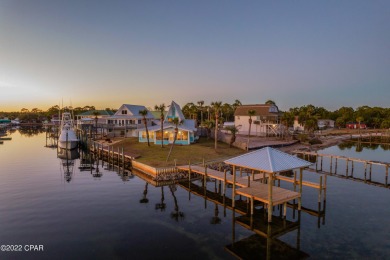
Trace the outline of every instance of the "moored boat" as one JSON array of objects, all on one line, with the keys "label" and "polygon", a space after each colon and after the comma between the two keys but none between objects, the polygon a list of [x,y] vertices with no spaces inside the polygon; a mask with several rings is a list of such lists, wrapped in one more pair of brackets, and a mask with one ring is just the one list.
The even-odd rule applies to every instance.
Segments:
[{"label": "moored boat", "polygon": [[79,141],[76,135],[74,127],[74,121],[70,112],[63,112],[62,117],[60,129],[60,135],[58,140],[58,144],[59,148],[66,149],[73,149],[77,147]]}]

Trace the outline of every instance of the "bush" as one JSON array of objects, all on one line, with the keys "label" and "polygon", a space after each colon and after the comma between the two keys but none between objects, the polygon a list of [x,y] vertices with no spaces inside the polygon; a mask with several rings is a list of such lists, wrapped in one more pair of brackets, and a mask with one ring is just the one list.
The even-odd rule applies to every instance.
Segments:
[{"label": "bush", "polygon": [[296,138],[297,138],[297,140],[301,141],[299,142],[304,142],[308,141],[308,135],[306,134],[298,134]]},{"label": "bush", "polygon": [[318,144],[322,144],[322,141],[321,140],[317,138],[312,138],[314,139],[309,140],[309,143],[312,145]]}]

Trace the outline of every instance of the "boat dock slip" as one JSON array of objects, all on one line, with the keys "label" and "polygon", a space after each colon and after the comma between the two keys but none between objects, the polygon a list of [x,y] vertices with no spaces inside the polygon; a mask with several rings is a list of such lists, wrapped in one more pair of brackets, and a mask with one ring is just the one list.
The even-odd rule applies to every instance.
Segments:
[{"label": "boat dock slip", "polygon": [[300,193],[288,190],[283,188],[277,187],[272,187],[272,196],[269,196],[269,189],[268,184],[258,183],[252,183],[250,187],[240,188],[236,190],[236,194],[260,201],[266,204],[272,203],[275,207],[275,205],[284,204],[284,203],[301,197]]}]

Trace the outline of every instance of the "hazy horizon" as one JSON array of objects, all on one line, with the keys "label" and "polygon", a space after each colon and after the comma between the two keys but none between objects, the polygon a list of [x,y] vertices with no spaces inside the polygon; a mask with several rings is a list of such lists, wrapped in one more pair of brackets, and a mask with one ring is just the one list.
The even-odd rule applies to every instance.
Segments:
[{"label": "hazy horizon", "polygon": [[344,106],[356,108],[362,105],[388,107],[390,95],[390,15],[390,2],[381,0],[367,1],[274,1],[270,2],[254,1],[237,2],[231,1],[218,2],[208,1],[96,1],[2,0],[0,6],[0,111],[19,111],[23,108],[31,109],[35,107],[45,110],[56,104],[79,106],[92,105],[98,108],[118,108],[123,103],[144,105],[148,107],[163,103],[168,104],[173,100],[182,106],[188,102],[203,100],[208,104],[213,101],[233,103],[236,98],[244,104],[263,103],[269,99],[274,100],[281,110],[312,104],[332,111]]}]

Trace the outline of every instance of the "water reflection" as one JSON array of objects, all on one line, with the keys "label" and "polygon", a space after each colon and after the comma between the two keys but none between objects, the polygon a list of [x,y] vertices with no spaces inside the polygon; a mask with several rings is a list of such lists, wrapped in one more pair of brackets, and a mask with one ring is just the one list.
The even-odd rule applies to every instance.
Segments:
[{"label": "water reflection", "polygon": [[[23,136],[28,137],[32,137],[40,134],[45,132],[47,130],[40,126],[20,126],[17,130],[19,130],[19,133]],[[14,130],[15,132],[16,130],[16,129]]]},{"label": "water reflection", "polygon": [[148,189],[148,185],[149,185],[146,181],[144,191],[143,190],[143,195],[142,200],[141,198],[139,202],[145,204],[149,202],[149,199],[147,197]]},{"label": "water reflection", "polygon": [[175,193],[177,189],[176,185],[172,184],[173,185],[169,185],[169,188],[173,197],[174,201],[174,210],[175,211],[171,212],[171,218],[172,218],[178,222],[179,220],[183,220],[184,218],[184,213],[178,209],[180,208],[179,207],[177,199],[175,195]]},{"label": "water reflection", "polygon": [[166,203],[164,203],[165,198],[164,195],[164,186],[162,186],[161,189],[161,199],[160,203],[156,203],[155,208],[157,211],[158,209],[162,212],[165,211],[166,205]]},{"label": "water reflection", "polygon": [[376,150],[379,148],[381,148],[386,151],[390,150],[390,143],[386,142],[381,142],[381,140],[374,141],[374,140],[368,141],[370,140],[359,139],[355,139],[349,141],[343,142],[337,145],[337,147],[341,150],[346,150],[346,149],[350,150],[354,148],[355,148],[355,152],[359,153],[363,151],[364,149],[369,150]]},{"label": "water reflection", "polygon": [[62,173],[64,177],[65,181],[69,183],[72,179],[74,172],[74,168],[75,160],[79,158],[80,156],[79,151],[76,149],[71,150],[65,149],[58,149],[57,156],[61,161],[62,168]]}]

